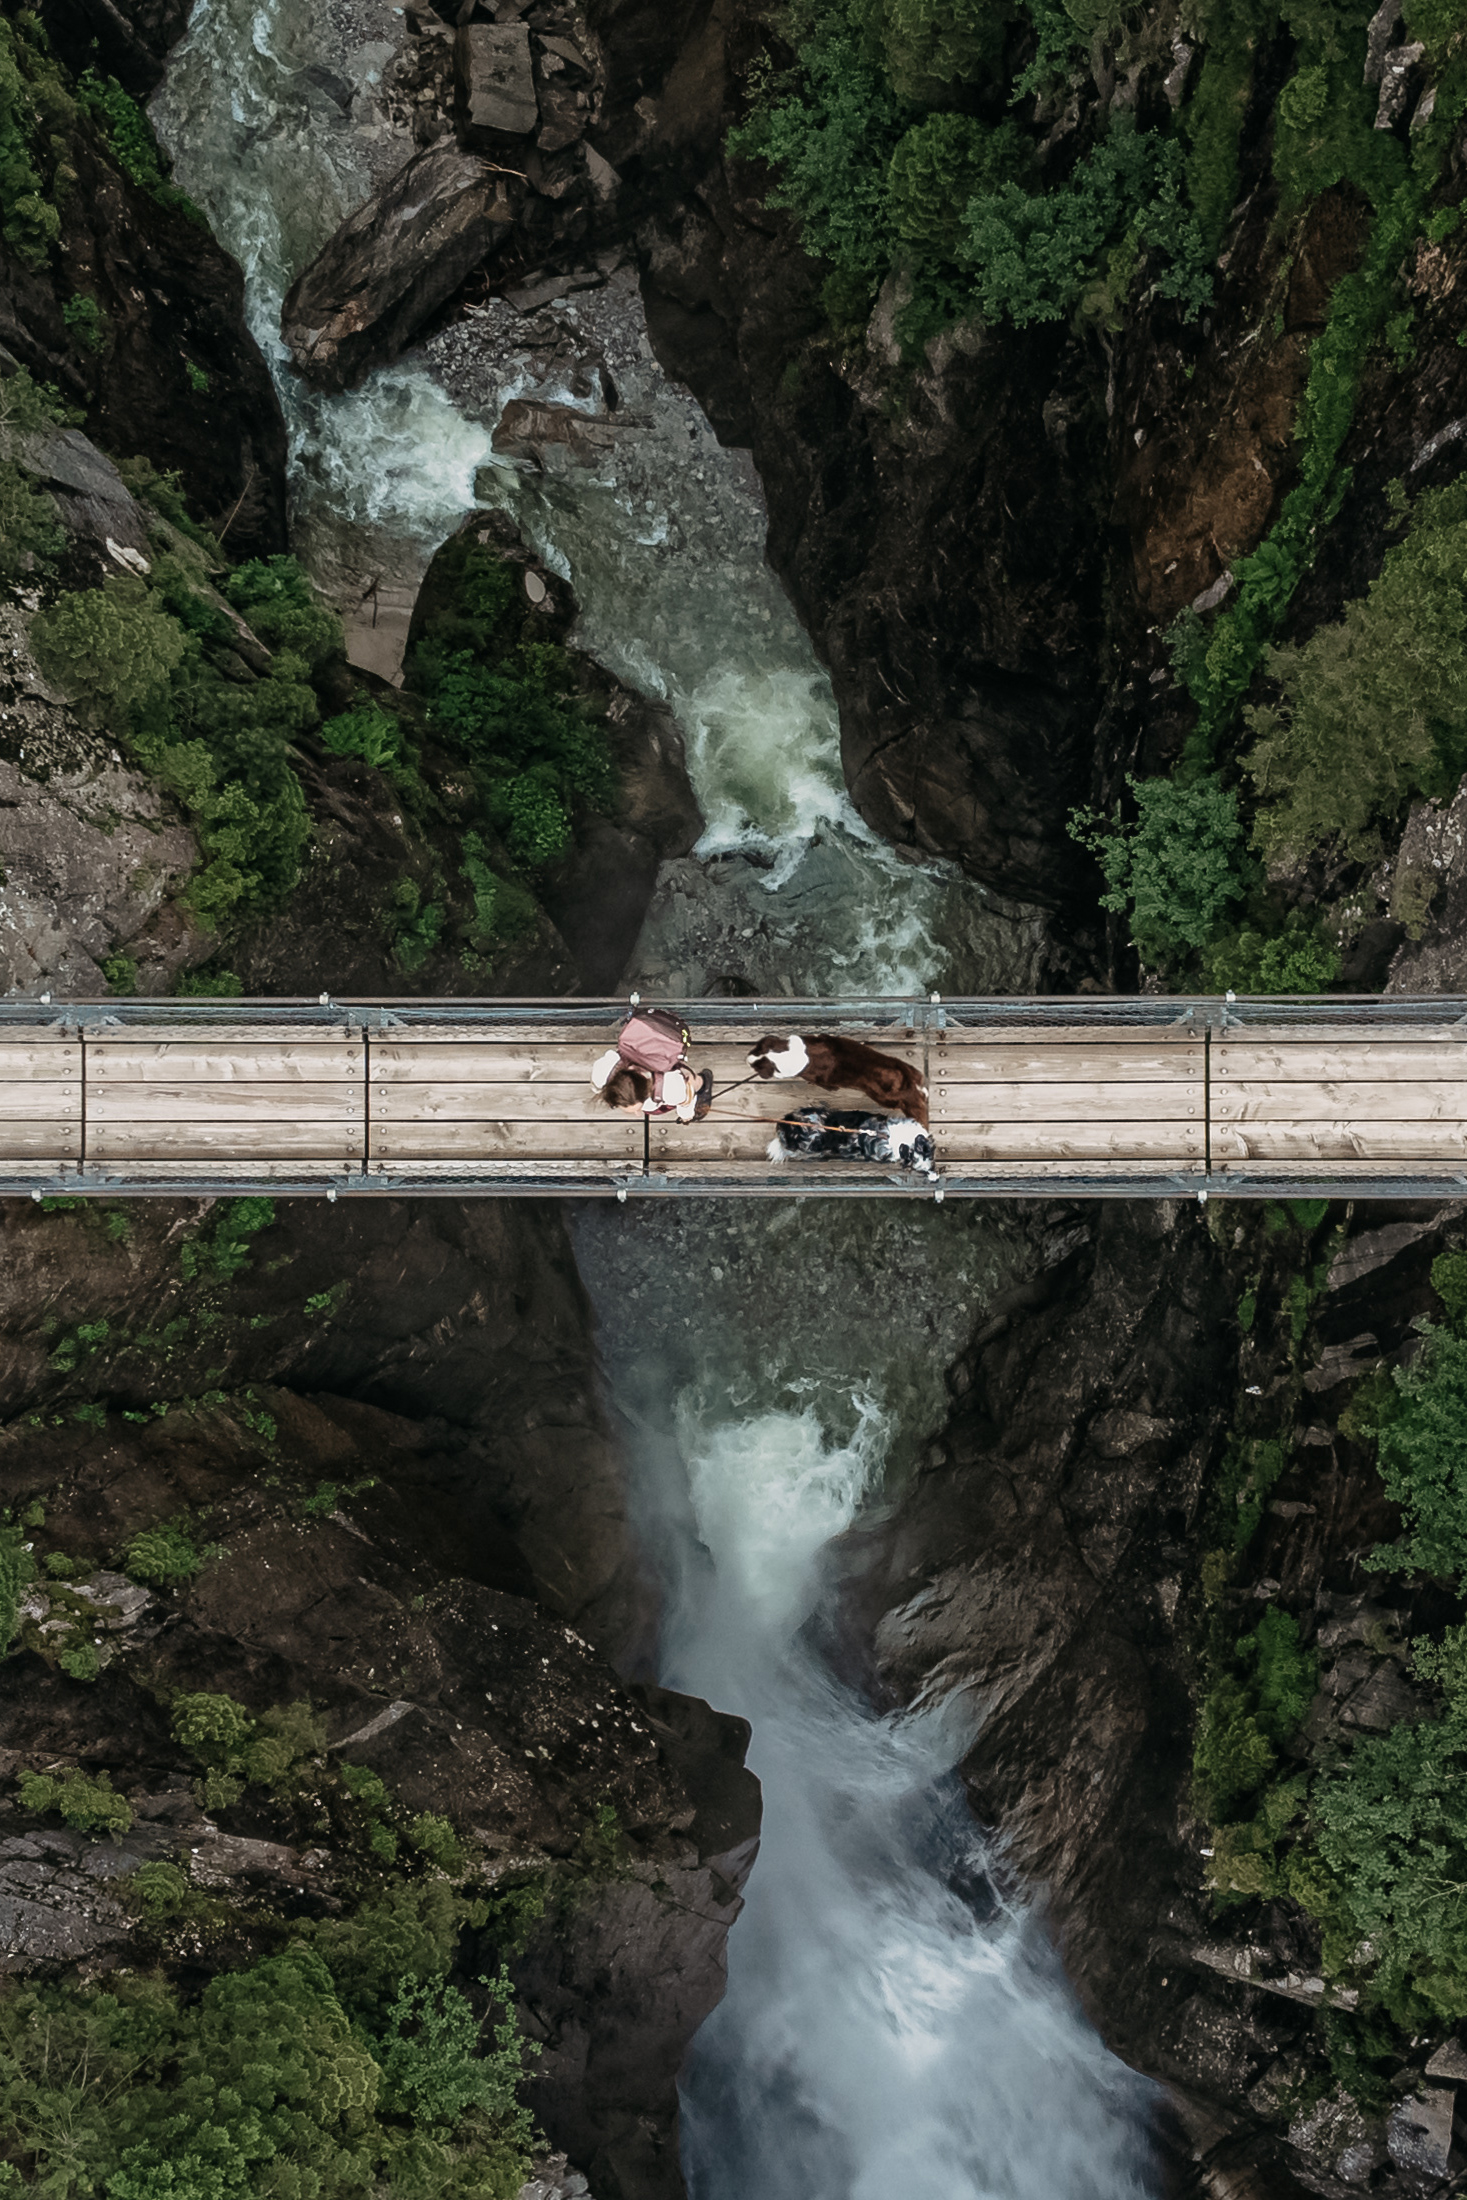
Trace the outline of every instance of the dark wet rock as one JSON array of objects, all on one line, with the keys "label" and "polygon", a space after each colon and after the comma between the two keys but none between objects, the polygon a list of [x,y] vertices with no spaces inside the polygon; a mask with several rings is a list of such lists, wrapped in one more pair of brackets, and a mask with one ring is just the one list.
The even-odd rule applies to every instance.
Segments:
[{"label": "dark wet rock", "polygon": [[[242,273],[198,221],[133,184],[103,147],[93,125],[78,123],[68,155],[78,178],[61,202],[62,235],[59,260],[35,271],[0,249],[0,342],[41,380],[57,385],[66,401],[84,408],[87,435],[118,458],[146,455],[160,471],[177,469],[196,516],[218,527],[231,517],[230,548],[238,556],[260,555],[285,549],[285,429],[267,367],[245,326]],[[63,308],[80,293],[93,298],[104,318],[101,349],[81,347],[63,319]]]},{"label": "dark wet rock", "polygon": [[[46,1503],[46,1544],[79,1555],[184,1509],[210,1521],[215,1544],[198,1578],[165,1596],[166,1629],[143,1640],[124,1626],[104,1644],[100,1678],[78,1685],[51,1662],[48,1638],[29,1615],[20,1651],[0,1665],[6,1751],[0,1766],[0,1966],[22,1971],[137,1960],[149,1930],[126,1885],[140,1864],[162,1858],[231,1908],[232,1928],[198,1952],[204,1964],[243,1960],[279,1917],[323,1915],[348,1901],[360,1864],[310,1802],[256,1786],[204,1813],[190,1791],[191,1761],[170,1736],[166,1706],[178,1690],[226,1692],[255,1712],[308,1699],[328,1732],[327,1754],[376,1771],[405,1808],[451,1818],[467,1854],[462,1881],[491,1891],[504,1873],[571,1874],[513,1968],[524,2029],[546,2043],[531,2102],[546,2133],[625,2200],[677,2195],[675,2077],[691,2036],[723,1991],[723,1948],[758,1841],[759,1786],[742,1767],[747,1725],[661,1691],[630,1692],[581,1633],[534,1598],[529,1565],[508,1528],[489,1535],[429,1496],[421,1475],[425,1430],[338,1398],[265,1392],[274,1431],[263,1446],[245,1397],[77,1441],[13,1429],[0,1449],[0,1493]],[[105,1776],[135,1816],[116,1842],[90,1840],[26,1816],[13,1779],[38,1768]],[[326,1478],[335,1507],[301,1503]],[[613,1847],[586,1845],[610,1819]],[[36,1588],[37,1602],[76,1592]]]},{"label": "dark wet rock", "polygon": [[[31,437],[20,455],[20,463],[51,496],[67,532],[89,544],[116,568],[145,572],[152,555],[147,520],[115,468],[87,438],[72,428]],[[117,555],[119,551],[134,553],[132,558]]]},{"label": "dark wet rock", "polygon": [[[653,1601],[633,1551],[619,1454],[600,1403],[587,1308],[557,1211],[519,1202],[401,1202],[388,1199],[332,1209],[313,1202],[282,1202],[253,1266],[231,1286],[230,1344],[198,1322],[203,1311],[179,1266],[178,1242],[198,1213],[170,1202],[138,1205],[126,1247],[75,1214],[46,1214],[27,1201],[6,1204],[0,1321],[0,1410],[8,1417],[77,1389],[50,1361],[55,1334],[83,1322],[106,1321],[112,1342],[86,1366],[113,1402],[143,1411],[158,1394],[157,1350],[134,1341],[182,1321],[169,1352],[169,1395],[198,1394],[218,1383],[258,1382],[337,1397],[329,1424],[311,1422],[319,1454],[336,1447],[344,1467],[362,1449],[386,1449],[425,1514],[457,1523],[441,1547],[446,1571],[470,1568],[515,1593],[533,1593],[624,1660],[644,1659],[654,1621]],[[111,1553],[125,1525],[97,1484],[93,1551]],[[341,1319],[304,1315],[305,1301],[335,1292]],[[177,1472],[193,1474],[194,1451],[182,1447]]]},{"label": "dark wet rock", "polygon": [[1436,2179],[1446,2178],[1452,2170],[1453,2125],[1456,2097],[1454,2087],[1430,2087],[1404,2101],[1392,2112],[1387,2127],[1387,2147],[1395,2166]]},{"label": "dark wet rock", "polygon": [[[515,397],[505,407],[493,434],[493,449],[505,456],[539,467],[546,445],[562,446],[578,464],[590,466],[597,464],[607,451],[615,448],[618,438],[617,424],[607,419],[591,416],[572,407]],[[553,285],[549,295],[559,297],[565,288],[562,278],[547,278]],[[525,292],[525,310],[531,310],[537,301],[531,292]]]},{"label": "dark wet rock", "polygon": [[167,57],[186,29],[194,0],[41,0],[39,11],[56,55],[76,74],[90,66],[117,78],[136,99],[146,100],[162,81]]},{"label": "dark wet rock", "polygon": [[492,151],[502,135],[524,137],[536,129],[539,119],[528,27],[520,23],[490,24],[474,21],[458,30],[455,49],[455,66],[465,144],[473,150]]},{"label": "dark wet rock", "polygon": [[396,357],[426,319],[456,290],[467,274],[502,244],[522,205],[524,188],[519,180],[449,142],[440,142],[413,156],[365,204],[354,211],[288,293],[282,311],[282,330],[298,370],[319,388],[354,388],[373,366]]},{"label": "dark wet rock", "polygon": [[0,609],[0,814],[4,820],[4,881],[0,888],[0,994],[96,995],[106,989],[100,966],[124,942],[147,936],[157,985],[208,951],[172,901],[197,862],[196,840],[156,781],[125,764],[109,738],[83,727],[46,684],[30,656],[23,622],[14,610]]}]

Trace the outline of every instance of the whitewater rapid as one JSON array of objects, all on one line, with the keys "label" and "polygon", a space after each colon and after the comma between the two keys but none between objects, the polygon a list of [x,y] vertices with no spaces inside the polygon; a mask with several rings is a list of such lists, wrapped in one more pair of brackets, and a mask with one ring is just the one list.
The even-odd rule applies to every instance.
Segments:
[{"label": "whitewater rapid", "polygon": [[[953,1771],[973,1732],[964,1700],[881,1719],[821,1665],[802,1631],[820,1596],[822,1551],[906,1472],[946,1409],[942,1377],[996,1293],[1063,1252],[1019,1210],[788,1200],[587,1205],[572,1225],[631,1459],[633,1518],[666,1592],[663,1677],[749,1719],[765,1804],[763,1846],[729,1950],[729,1993],[697,2038],[684,2083],[684,2168],[696,2200],[1145,2200],[1147,2094],[1085,2024],[1034,1915],[997,1892]],[[378,0],[343,0],[311,12],[283,0],[199,0],[153,114],[185,185],[244,268],[251,326],[275,372],[290,433],[293,540],[320,584],[348,609],[373,578],[390,573],[410,592],[435,547],[476,503],[501,505],[577,591],[582,647],[678,713],[706,829],[696,860],[663,882],[630,974],[650,986],[710,968],[698,923],[761,992],[1025,991],[1039,971],[1043,926],[941,869],[906,865],[867,831],[844,794],[831,690],[762,556],[762,514],[746,455],[721,452],[689,395],[664,380],[642,339],[618,365],[619,392],[640,428],[599,466],[524,476],[492,449],[499,409],[518,393],[585,404],[515,351],[504,308],[465,320],[347,396],[310,394],[289,370],[277,329],[282,293],[399,149],[382,125],[382,88],[402,19]],[[555,311],[591,352],[636,320],[635,286],[624,278]],[[351,119],[321,73],[354,87]]]}]

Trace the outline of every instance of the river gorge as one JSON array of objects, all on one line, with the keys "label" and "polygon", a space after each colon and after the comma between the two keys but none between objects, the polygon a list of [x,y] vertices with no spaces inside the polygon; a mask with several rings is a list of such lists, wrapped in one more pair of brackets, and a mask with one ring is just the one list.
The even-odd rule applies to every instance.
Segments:
[{"label": "river gorge", "polygon": [[[509,2200],[1280,2200],[1456,2191],[1457,1899],[1412,1860],[1455,1856],[1454,1560],[1382,1560],[1420,1522],[1388,1413],[1454,1412],[1463,1211],[1437,1202],[1060,1201],[1034,1200],[8,1200],[0,1309],[0,1938],[0,2187],[129,2200],[454,2193]],[[1240,46],[1184,10],[720,5],[59,0],[0,23],[0,160],[17,115],[36,191],[10,190],[0,274],[0,521],[8,675],[0,703],[0,948],[14,999],[331,994],[729,999],[1461,988],[1454,657],[1420,708],[1444,759],[1293,860],[1266,839],[1270,782],[1217,700],[1236,654],[1255,729],[1306,722],[1298,654],[1348,630],[1372,695],[1364,601],[1384,566],[1418,663],[1459,545],[1458,136],[1416,116],[1432,83],[1454,117],[1461,32],[1379,10],[1365,64],[1411,92],[1350,170],[1297,188],[1278,169],[1336,49],[1285,11]],[[1275,604],[1245,561],[1308,483],[1309,372],[1370,272],[1399,153],[1424,193],[1364,365],[1307,560]],[[964,302],[933,203],[1056,205],[1110,146],[1109,192],[1149,192],[1114,233],[1025,263],[1029,283],[1084,279],[1032,316],[993,272]],[[1210,252],[1197,76],[1243,118]],[[1447,1800],[1378,1867],[1355,1766],[1384,1814],[1411,1782]],[[91,594],[125,621],[64,658],[66,604]],[[496,681],[492,740],[449,708],[481,674]]]}]

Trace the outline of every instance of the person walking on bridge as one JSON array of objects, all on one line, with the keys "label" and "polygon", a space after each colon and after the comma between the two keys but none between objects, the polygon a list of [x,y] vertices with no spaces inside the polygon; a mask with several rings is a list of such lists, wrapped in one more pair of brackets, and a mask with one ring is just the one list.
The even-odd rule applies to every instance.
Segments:
[{"label": "person walking on bridge", "polygon": [[591,1085],[607,1106],[619,1112],[654,1117],[673,1115],[683,1124],[702,1119],[709,1112],[713,1090],[712,1070],[695,1071],[689,1058],[692,1034],[672,1014],[660,1009],[637,1010],[624,1025],[616,1047],[608,1050],[591,1066]]}]

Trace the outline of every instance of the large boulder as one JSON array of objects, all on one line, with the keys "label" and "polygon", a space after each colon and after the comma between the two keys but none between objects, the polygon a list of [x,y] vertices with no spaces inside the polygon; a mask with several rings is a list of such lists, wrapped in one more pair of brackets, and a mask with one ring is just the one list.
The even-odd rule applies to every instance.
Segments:
[{"label": "large boulder", "polygon": [[477,264],[497,250],[514,224],[524,196],[524,182],[448,141],[440,141],[412,158],[345,221],[287,295],[282,312],[282,331],[298,371],[319,388],[340,389],[356,386],[373,366],[396,357],[423,323],[454,291]]}]

